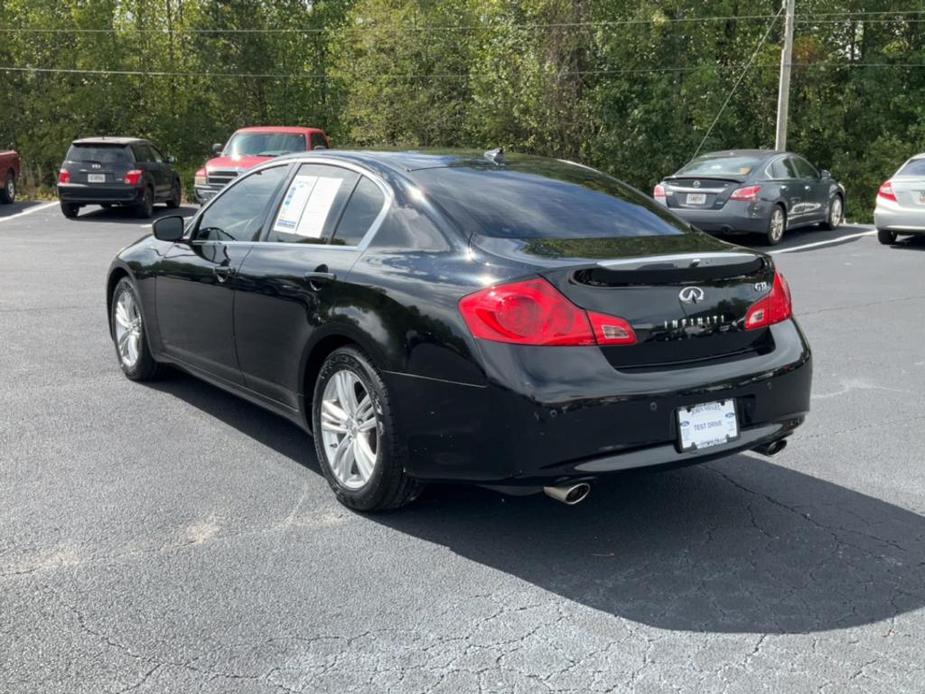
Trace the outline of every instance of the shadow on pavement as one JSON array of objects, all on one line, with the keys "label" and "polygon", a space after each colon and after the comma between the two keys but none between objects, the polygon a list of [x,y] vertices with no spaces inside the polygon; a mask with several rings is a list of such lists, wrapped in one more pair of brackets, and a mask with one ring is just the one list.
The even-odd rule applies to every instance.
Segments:
[{"label": "shadow on pavement", "polygon": [[12,204],[0,204],[0,219],[13,216],[32,208],[47,204],[47,201],[19,201]]},{"label": "shadow on pavement", "polygon": [[891,249],[900,250],[916,250],[921,251],[925,250],[925,235],[911,235],[898,238],[897,241],[890,246]]},{"label": "shadow on pavement", "polygon": [[[665,629],[721,633],[806,633],[876,623],[925,606],[925,520],[921,515],[849,489],[750,456],[742,455],[701,466],[666,472],[627,472],[594,485],[588,501],[570,508],[543,496],[507,497],[475,487],[434,485],[413,505],[397,512],[367,516],[370,520],[418,538],[443,545],[459,555],[573,601],[610,614]],[[290,423],[193,378],[179,374],[154,387],[182,399],[319,474],[309,436]]]},{"label": "shadow on pavement", "polygon": [[140,225],[151,224],[156,218],[173,215],[191,216],[198,211],[198,207],[185,206],[175,209],[169,209],[161,205],[154,206],[154,215],[150,218],[139,218],[131,208],[117,206],[106,209],[95,205],[89,205],[80,210],[78,217],[68,221],[78,223],[82,222],[105,223],[118,223],[122,224],[133,223]]}]

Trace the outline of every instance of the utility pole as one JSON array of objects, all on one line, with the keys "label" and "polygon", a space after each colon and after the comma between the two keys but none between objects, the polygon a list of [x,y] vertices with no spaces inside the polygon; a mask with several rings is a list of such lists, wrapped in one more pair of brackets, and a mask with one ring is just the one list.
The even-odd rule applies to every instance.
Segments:
[{"label": "utility pole", "polygon": [[783,0],[785,11],[785,33],[781,59],[775,142],[775,150],[782,151],[786,149],[789,106],[791,68],[794,28],[795,0]]}]

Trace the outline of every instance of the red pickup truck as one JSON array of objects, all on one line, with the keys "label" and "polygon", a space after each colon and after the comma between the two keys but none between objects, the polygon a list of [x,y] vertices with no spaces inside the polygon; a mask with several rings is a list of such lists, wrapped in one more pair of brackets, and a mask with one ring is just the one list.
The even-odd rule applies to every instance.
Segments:
[{"label": "red pickup truck", "polygon": [[194,181],[195,197],[200,204],[205,203],[242,172],[274,157],[289,153],[330,148],[330,140],[322,129],[310,127],[261,126],[243,128],[236,131],[225,145],[215,144],[212,151],[218,156],[206,162],[205,166],[196,172]]},{"label": "red pickup truck", "polygon": [[10,204],[15,201],[16,193],[16,186],[20,171],[20,158],[17,152],[10,150],[5,151],[0,151],[0,203]]}]

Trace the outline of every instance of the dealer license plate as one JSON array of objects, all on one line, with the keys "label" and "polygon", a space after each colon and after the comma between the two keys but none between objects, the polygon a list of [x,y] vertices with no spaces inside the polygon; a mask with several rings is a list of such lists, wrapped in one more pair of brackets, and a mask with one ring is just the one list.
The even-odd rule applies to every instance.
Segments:
[{"label": "dealer license plate", "polygon": [[87,177],[89,183],[104,183],[106,180],[106,174],[88,174]]},{"label": "dealer license plate", "polygon": [[688,194],[686,200],[687,204],[696,205],[700,205],[705,204],[706,200],[706,194],[702,193],[698,193],[694,194]]},{"label": "dealer license plate", "polygon": [[739,437],[734,399],[712,402],[677,409],[680,448],[682,451],[699,450],[724,444]]}]

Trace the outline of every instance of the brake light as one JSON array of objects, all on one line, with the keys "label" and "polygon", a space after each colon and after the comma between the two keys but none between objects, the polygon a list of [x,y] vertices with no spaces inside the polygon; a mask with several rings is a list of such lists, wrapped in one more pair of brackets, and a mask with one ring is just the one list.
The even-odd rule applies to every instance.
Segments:
[{"label": "brake light", "polygon": [[792,317],[792,304],[789,286],[782,274],[776,272],[770,293],[750,307],[746,315],[745,324],[746,330],[753,330],[779,323]]},{"label": "brake light", "polygon": [[897,198],[893,190],[891,180],[886,180],[880,187],[878,191],[878,197],[885,199],[890,201],[897,202]]},{"label": "brake light", "polygon": [[207,183],[207,176],[205,168],[200,168],[202,169],[197,170],[194,176],[194,186],[205,186]]},{"label": "brake light", "polygon": [[655,201],[664,205],[667,205],[667,200],[666,191],[665,187],[661,184],[656,184],[653,191],[653,197]]},{"label": "brake light", "polygon": [[131,170],[126,173],[124,178],[124,182],[129,185],[133,186],[137,186],[141,181],[143,175],[143,171],[135,169],[136,170]]},{"label": "brake light", "polygon": [[630,324],[622,318],[587,312],[576,306],[544,279],[533,279],[488,288],[469,295],[460,300],[459,309],[473,336],[478,339],[515,344],[552,346],[603,345],[633,344],[637,339]]},{"label": "brake light", "polygon": [[734,191],[730,196],[730,200],[753,202],[757,200],[760,193],[761,187],[757,185],[745,186]]},{"label": "brake light", "polygon": [[68,170],[63,169],[59,169],[58,184],[70,184],[71,176]]}]

